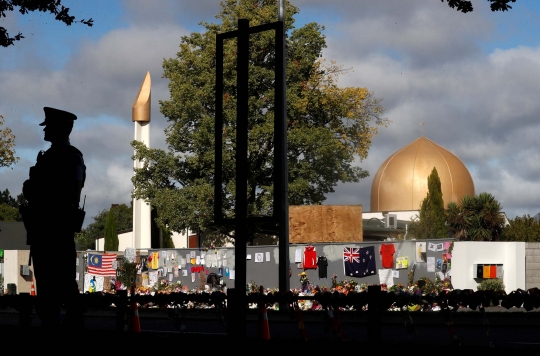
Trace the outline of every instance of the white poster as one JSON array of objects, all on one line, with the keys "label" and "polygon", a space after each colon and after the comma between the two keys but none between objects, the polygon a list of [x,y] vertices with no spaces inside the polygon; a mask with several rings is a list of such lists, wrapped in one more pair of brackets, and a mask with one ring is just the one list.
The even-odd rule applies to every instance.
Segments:
[{"label": "white poster", "polygon": [[428,257],[427,260],[427,272],[435,272],[435,257]]},{"label": "white poster", "polygon": [[232,280],[236,279],[235,278],[235,270],[231,270],[233,269],[229,270],[229,278]]},{"label": "white poster", "polygon": [[271,261],[271,257],[270,252],[266,252],[266,260],[267,262]]},{"label": "white poster", "polygon": [[[104,276],[94,276],[89,274],[85,274],[84,287],[84,291],[87,292],[98,292],[103,291],[104,280]],[[92,291],[90,291],[90,290],[91,287],[96,289]]]},{"label": "white poster", "polygon": [[149,271],[148,274],[148,286],[151,287],[155,285],[157,283],[158,279],[158,272],[156,271]]},{"label": "white poster", "polygon": [[379,276],[380,284],[386,284],[387,287],[389,287],[393,286],[393,270],[391,269],[379,269]]},{"label": "white poster", "polygon": [[206,267],[210,268],[211,267],[214,265],[217,265],[216,255],[214,254],[207,254],[205,258],[205,263]]},{"label": "white poster", "polygon": [[426,258],[425,260],[426,254],[426,242],[416,242],[416,262],[426,262]]},{"label": "white poster", "polygon": [[131,248],[129,247],[125,249],[124,254],[124,258],[130,262],[132,263],[135,262],[136,256],[136,252],[135,248]]},{"label": "white poster", "polygon": [[264,262],[264,254],[262,253],[255,253],[255,262],[259,263]]},{"label": "white poster", "polygon": [[300,248],[296,248],[295,253],[295,261],[293,262],[297,263],[301,263],[302,261],[302,250]]}]

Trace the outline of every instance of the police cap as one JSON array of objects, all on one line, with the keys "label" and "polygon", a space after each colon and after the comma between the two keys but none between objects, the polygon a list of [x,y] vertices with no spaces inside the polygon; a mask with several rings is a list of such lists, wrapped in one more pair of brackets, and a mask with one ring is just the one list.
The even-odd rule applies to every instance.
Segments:
[{"label": "police cap", "polygon": [[44,107],[45,117],[45,121],[38,125],[43,126],[53,123],[64,123],[72,122],[77,119],[77,116],[69,112],[53,108],[48,107]]}]

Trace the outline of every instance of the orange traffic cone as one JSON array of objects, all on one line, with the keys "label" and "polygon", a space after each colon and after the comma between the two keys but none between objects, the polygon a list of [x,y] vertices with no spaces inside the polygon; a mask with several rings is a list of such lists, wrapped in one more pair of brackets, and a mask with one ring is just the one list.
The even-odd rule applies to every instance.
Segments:
[{"label": "orange traffic cone", "polygon": [[305,341],[308,341],[307,334],[306,332],[302,314],[299,308],[298,303],[295,303],[294,306],[296,313],[297,316],[298,326],[300,333],[301,338]]},{"label": "orange traffic cone", "polygon": [[328,314],[329,321],[330,325],[332,331],[335,336],[338,336],[339,332],[339,324],[337,318],[336,318],[332,307],[329,306],[327,310]]},{"label": "orange traffic cone", "polygon": [[[267,314],[266,305],[264,302],[260,301],[259,304],[259,316],[258,335],[259,339],[266,340],[270,340],[270,336],[268,320]],[[260,286],[260,291],[262,297],[263,287],[263,286]]]},{"label": "orange traffic cone", "polygon": [[341,341],[347,341],[347,337],[345,333],[343,325],[341,321],[340,312],[339,308],[338,307],[335,311],[335,320],[336,320],[338,336]]},{"label": "orange traffic cone", "polygon": [[34,279],[32,279],[31,288],[31,294],[29,295],[33,296],[36,296],[35,290]]},{"label": "orange traffic cone", "polygon": [[129,328],[129,332],[140,333],[141,331],[139,315],[138,310],[138,305],[134,298],[135,296],[135,292],[134,288],[132,288],[131,293],[131,299],[132,297],[131,306],[131,316]]}]

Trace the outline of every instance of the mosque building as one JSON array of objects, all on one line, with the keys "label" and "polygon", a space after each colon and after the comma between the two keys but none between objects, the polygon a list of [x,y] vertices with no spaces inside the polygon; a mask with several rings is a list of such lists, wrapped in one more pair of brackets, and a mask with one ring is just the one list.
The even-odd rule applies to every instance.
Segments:
[{"label": "mosque building", "polygon": [[[445,208],[449,202],[458,202],[465,195],[471,196],[475,194],[474,182],[465,164],[453,153],[425,137],[422,136],[389,156],[381,165],[374,177],[371,189],[370,212],[363,212],[363,240],[380,240],[389,237],[407,238],[407,225],[419,212],[421,204],[428,192],[427,179],[435,166],[441,182],[441,187]],[[395,229],[390,233],[388,227]]]}]

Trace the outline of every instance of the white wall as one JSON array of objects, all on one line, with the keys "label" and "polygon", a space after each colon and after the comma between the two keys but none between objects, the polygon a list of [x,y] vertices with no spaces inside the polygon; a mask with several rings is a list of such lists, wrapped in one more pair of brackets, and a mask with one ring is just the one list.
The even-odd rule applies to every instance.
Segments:
[{"label": "white wall", "polygon": [[[391,211],[387,213],[392,214],[396,214],[398,220],[407,221],[411,221],[413,217],[420,213],[419,212],[418,210],[411,210],[409,211]],[[373,218],[384,219],[384,216],[382,212],[363,212],[362,215],[362,219],[368,219]]]},{"label": "white wall", "polygon": [[176,232],[173,232],[172,237],[172,238],[175,248],[187,248],[188,246],[188,239],[190,232],[188,231],[189,232],[184,232],[180,234]]},{"label": "white wall", "polygon": [[[129,247],[135,248],[133,245],[133,232],[127,232],[118,235],[119,241],[119,246],[118,251],[123,251]],[[172,237],[175,248],[188,248],[188,235],[191,232],[179,234],[173,231]],[[95,248],[96,251],[104,251],[104,238],[99,238],[101,239],[96,239],[96,243]]]},{"label": "white wall", "polygon": [[[129,248],[134,248],[133,243],[133,232],[127,232],[118,235],[119,243],[118,251],[125,251],[126,248],[131,247]],[[99,238],[101,239],[96,239],[95,250],[96,251],[104,251],[104,238]]]},{"label": "white wall", "polygon": [[28,265],[29,255],[29,250],[4,250],[4,289],[6,290],[8,284],[12,283],[17,286],[17,293],[27,293],[31,292],[31,286],[33,275],[33,266],[30,266],[30,274],[27,276],[21,276],[20,271],[20,265]]},{"label": "white wall", "polygon": [[[18,251],[14,250],[5,250],[4,253],[4,289],[7,289],[7,285],[11,283],[17,284],[18,280],[19,271],[18,260]],[[18,287],[17,290],[18,293]]]},{"label": "white wall", "polygon": [[468,289],[477,290],[477,286],[480,280],[473,278],[473,264],[503,264],[503,282],[505,286],[505,291],[508,293],[517,289],[525,289],[525,242],[484,242],[464,241],[462,242],[454,242],[454,247],[452,253],[452,284],[455,289]]}]

